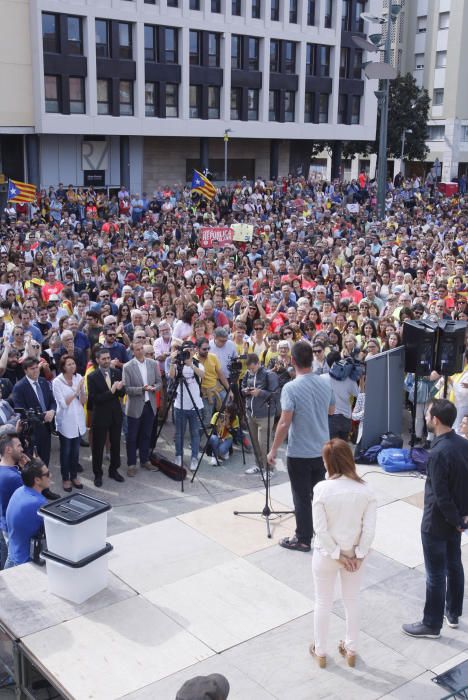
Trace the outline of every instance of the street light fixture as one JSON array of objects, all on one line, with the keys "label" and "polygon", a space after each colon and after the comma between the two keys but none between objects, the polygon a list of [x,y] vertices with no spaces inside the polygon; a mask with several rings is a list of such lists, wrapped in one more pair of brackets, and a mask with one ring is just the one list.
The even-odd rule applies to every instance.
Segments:
[{"label": "street light fixture", "polygon": [[232,133],[232,129],[229,128],[224,131],[224,185],[226,189],[227,187],[227,175],[228,155],[228,148],[229,134]]},{"label": "street light fixture", "polygon": [[403,172],[404,169],[404,153],[406,134],[412,134],[413,132],[414,131],[410,128],[406,128],[408,129],[403,129],[401,143],[400,168]]}]

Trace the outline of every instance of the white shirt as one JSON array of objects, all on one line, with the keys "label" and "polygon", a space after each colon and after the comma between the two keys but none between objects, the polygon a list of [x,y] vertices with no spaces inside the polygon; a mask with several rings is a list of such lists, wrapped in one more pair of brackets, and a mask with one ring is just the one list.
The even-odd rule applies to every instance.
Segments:
[{"label": "white shirt", "polygon": [[340,552],[347,553],[353,553],[359,558],[365,558],[374,539],[377,507],[377,499],[371,487],[365,483],[361,483],[347,477],[342,476],[338,478],[327,479],[318,483],[314,488],[313,504],[312,504],[315,539],[314,547],[319,549],[322,553],[336,559],[340,558]]},{"label": "white shirt", "polygon": [[62,373],[52,381],[52,389],[57,406],[56,416],[55,417],[57,432],[68,438],[75,438],[86,433],[85,411],[78,397],[74,398],[67,407],[65,399],[74,393],[82,379],[80,373],[73,376],[72,386],[67,385]]},{"label": "white shirt", "polygon": [[[183,408],[183,410],[195,410],[190,396],[191,395],[196,406],[199,410],[203,409],[203,401],[201,397],[200,388],[194,372],[193,368],[184,364],[183,369],[183,375],[190,391],[189,395],[187,388],[183,383],[179,385],[174,403],[174,407],[178,409]],[[183,388],[182,403],[181,402],[181,387]],[[200,369],[204,372],[204,367],[200,364]],[[202,377],[200,377],[200,382],[202,381]]]},{"label": "white shirt", "polygon": [[[137,360],[139,369],[142,377],[143,382],[143,386],[148,384],[148,376],[146,360],[143,360],[143,362],[141,362]],[[145,395],[145,402],[150,400],[149,394],[146,390]]]}]

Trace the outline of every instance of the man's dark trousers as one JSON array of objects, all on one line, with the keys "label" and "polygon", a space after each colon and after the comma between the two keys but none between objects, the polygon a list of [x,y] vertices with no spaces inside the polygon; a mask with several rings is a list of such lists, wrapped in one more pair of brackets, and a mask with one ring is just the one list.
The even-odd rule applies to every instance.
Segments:
[{"label": "man's dark trousers", "polygon": [[325,469],[322,457],[310,458],[305,458],[287,457],[287,464],[295,510],[296,524],[296,536],[299,542],[306,544],[310,546],[313,534],[312,507],[313,490],[316,484],[325,478]]},{"label": "man's dark trousers", "polygon": [[146,463],[149,459],[150,446],[153,428],[155,421],[155,415],[149,401],[146,401],[144,405],[142,415],[138,418],[127,416],[128,431],[126,441],[128,466],[136,466],[137,458],[137,449],[138,451],[141,464]]},{"label": "man's dark trousers", "polygon": [[445,608],[451,617],[460,617],[462,613],[464,590],[464,575],[461,557],[461,533],[457,532],[445,537],[438,537],[428,533],[421,532],[426,572],[426,600],[424,610],[423,623],[434,630],[440,631],[443,621]]}]

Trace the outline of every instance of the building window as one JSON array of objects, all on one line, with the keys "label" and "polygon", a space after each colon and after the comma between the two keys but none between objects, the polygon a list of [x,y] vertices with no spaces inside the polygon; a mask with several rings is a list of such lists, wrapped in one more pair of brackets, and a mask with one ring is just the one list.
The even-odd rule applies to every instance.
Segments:
[{"label": "building window", "polygon": [[284,72],[287,74],[295,74],[296,56],[296,44],[290,41],[286,41],[284,48],[284,57],[285,61],[284,66]]},{"label": "building window", "polygon": [[445,125],[433,125],[427,127],[428,133],[428,141],[440,141],[444,140],[445,134]]},{"label": "building window", "polygon": [[167,0],[167,6],[170,7],[174,8],[178,8],[179,5],[178,0]]},{"label": "building window", "polygon": [[201,35],[199,31],[190,30],[189,36],[190,52],[190,65],[201,65]]},{"label": "building window", "polygon": [[200,0],[190,0],[189,7],[190,10],[199,11],[200,9]]},{"label": "building window", "polygon": [[317,48],[317,77],[329,77],[330,73],[330,61],[331,51],[330,46],[318,45]]},{"label": "building window", "polygon": [[208,66],[215,67],[219,67],[220,63],[220,39],[219,34],[213,33],[208,33]]},{"label": "building window", "polygon": [[217,86],[208,86],[208,119],[220,119],[220,88]]},{"label": "building window", "polygon": [[424,54],[415,54],[415,68],[416,70],[420,70],[424,69]]},{"label": "building window", "polygon": [[133,116],[133,85],[132,81],[120,80],[119,89],[120,116]]},{"label": "building window", "polygon": [[271,0],[271,20],[274,21],[279,21],[279,15],[280,11],[279,6],[280,0]]},{"label": "building window", "polygon": [[355,5],[355,14],[354,31],[360,32],[364,32],[364,21],[361,15],[365,11],[366,7],[366,0],[356,0]]},{"label": "building window", "polygon": [[447,52],[445,51],[437,51],[436,54],[436,68],[445,68],[446,66],[447,56]]},{"label": "building window", "polygon": [[418,17],[417,18],[417,25],[416,30],[417,28],[417,33],[426,33],[427,29],[427,16],[420,16]]},{"label": "building window", "polygon": [[465,142],[468,141],[468,125],[462,125],[461,128],[461,141]]},{"label": "building window", "polygon": [[349,76],[350,52],[350,48],[341,47],[340,56],[340,78],[348,78]]},{"label": "building window", "polygon": [[241,88],[231,88],[231,95],[230,118],[233,120],[241,120]]},{"label": "building window", "polygon": [[363,55],[363,51],[360,49],[354,49],[353,67],[352,76],[355,79],[361,79],[362,75]]},{"label": "building window", "polygon": [[242,65],[242,43],[240,35],[231,35],[231,69],[241,69]]},{"label": "building window", "polygon": [[315,93],[309,92],[305,92],[305,99],[304,120],[306,123],[310,123],[314,122],[315,112]]},{"label": "building window", "polygon": [[259,89],[248,89],[247,94],[247,117],[249,121],[257,121],[259,114]]},{"label": "building window", "polygon": [[278,121],[279,103],[279,90],[269,90],[269,121]]},{"label": "building window", "polygon": [[353,95],[351,98],[351,124],[356,125],[360,123],[361,96],[357,95]]},{"label": "building window", "polygon": [[190,118],[200,118],[201,89],[201,86],[197,85],[190,85],[189,98],[189,110]]},{"label": "building window", "polygon": [[259,71],[259,38],[249,37],[248,40],[248,69],[254,71]]},{"label": "building window", "polygon": [[178,52],[177,29],[173,28],[166,27],[161,30],[164,32],[164,43],[165,47],[164,52],[164,62],[167,64],[178,64]]},{"label": "building window", "polygon": [[97,57],[106,58],[110,57],[109,36],[109,24],[107,20],[96,19],[95,24],[96,46],[96,53]]},{"label": "building window", "polygon": [[331,28],[332,26],[332,18],[333,0],[325,0],[324,17],[324,24],[325,28]]},{"label": "building window", "polygon": [[317,0],[308,0],[307,9],[307,25],[310,26],[314,26],[315,24],[316,1]]},{"label": "building window", "polygon": [[84,77],[69,77],[69,88],[70,110],[70,114],[85,114],[85,92]]},{"label": "building window", "polygon": [[59,53],[59,40],[58,29],[57,14],[42,13],[42,25],[43,47],[43,52],[54,53]]},{"label": "building window", "polygon": [[295,91],[284,91],[284,122],[294,122],[295,116]]},{"label": "building window", "polygon": [[290,1],[289,8],[289,22],[295,24],[297,23],[298,19],[298,9],[297,0],[288,0]]},{"label": "building window", "polygon": [[352,19],[350,0],[342,0],[342,31],[351,31]]},{"label": "building window", "polygon": [[97,97],[98,115],[106,115],[110,113],[110,81],[105,79],[97,79]]},{"label": "building window", "polygon": [[321,93],[319,97],[319,108],[318,123],[328,123],[329,107],[329,94],[325,93]]},{"label": "building window", "polygon": [[214,13],[221,13],[221,0],[211,0],[211,12]]},{"label": "building window", "polygon": [[270,39],[270,72],[280,72],[280,41],[276,39]]},{"label": "building window", "polygon": [[82,23],[81,17],[71,16],[67,16],[67,32],[68,54],[83,55]]},{"label": "building window", "polygon": [[347,116],[348,96],[345,94],[339,94],[338,105],[338,118],[337,120],[339,124],[348,124]]},{"label": "building window", "polygon": [[151,25],[145,25],[144,30],[144,43],[145,61],[150,62],[155,62],[157,59],[156,50],[156,46],[155,27]]},{"label": "building window", "polygon": [[49,113],[60,113],[59,81],[58,76],[44,75],[45,99],[45,111]]},{"label": "building window", "polygon": [[442,12],[440,13],[439,14],[439,18],[438,29],[440,30],[444,30],[449,28],[450,14],[450,12]]},{"label": "building window", "polygon": [[231,14],[234,16],[241,16],[241,0],[231,0]]},{"label": "building window", "polygon": [[259,19],[261,18],[261,0],[251,0],[252,4],[252,18]]},{"label": "building window", "polygon": [[167,118],[178,118],[178,84],[167,83],[165,91],[165,109]]},{"label": "building window", "polygon": [[152,5],[156,4],[156,0],[144,0],[144,3],[147,4],[152,4]]},{"label": "building window", "polygon": [[119,41],[119,59],[132,59],[132,27],[130,23],[120,22],[118,23]]},{"label": "building window", "polygon": [[158,116],[157,115],[156,107],[157,105],[156,91],[157,87],[156,84],[152,82],[145,82],[145,116],[150,117]]},{"label": "building window", "polygon": [[438,89],[434,89],[433,92],[433,98],[432,102],[433,106],[441,106],[443,105],[444,97],[444,91],[443,87]]}]

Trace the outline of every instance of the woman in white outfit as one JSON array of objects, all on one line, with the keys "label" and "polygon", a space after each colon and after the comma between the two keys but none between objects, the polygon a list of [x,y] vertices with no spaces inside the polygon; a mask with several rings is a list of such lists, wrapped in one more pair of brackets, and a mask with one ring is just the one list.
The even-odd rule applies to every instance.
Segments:
[{"label": "woman in white outfit", "polygon": [[312,567],[315,588],[314,643],[309,650],[322,669],[326,666],[328,631],[336,578],[340,575],[342,595],[346,616],[346,640],[339,642],[339,651],[346,659],[349,666],[355,666],[359,628],[359,595],[364,561],[374,537],[377,503],[375,493],[357,474],[352,452],[348,444],[342,440],[335,438],[324,444],[322,455],[327,471],[327,478],[315,486],[312,506],[315,537]]}]

